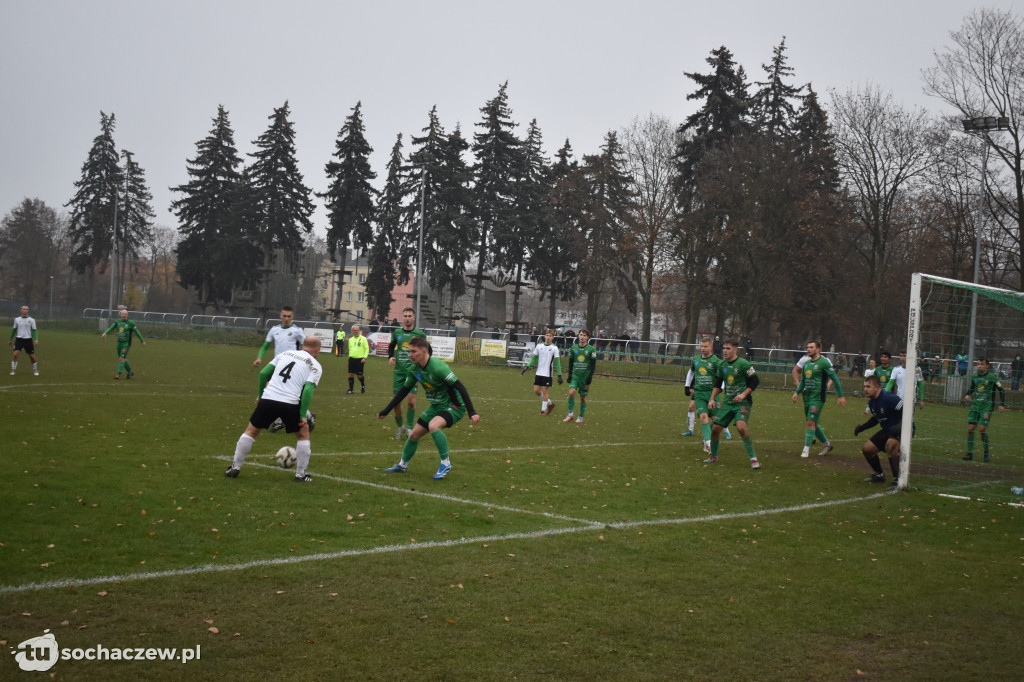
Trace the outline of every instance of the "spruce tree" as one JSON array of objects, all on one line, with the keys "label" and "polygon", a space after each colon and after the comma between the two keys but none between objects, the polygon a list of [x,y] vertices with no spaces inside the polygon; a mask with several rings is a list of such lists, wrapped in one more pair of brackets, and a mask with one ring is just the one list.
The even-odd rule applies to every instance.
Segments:
[{"label": "spruce tree", "polygon": [[325,172],[330,182],[327,192],[321,195],[325,201],[329,222],[327,237],[328,254],[338,267],[336,297],[331,306],[335,319],[339,319],[347,251],[350,246],[360,249],[369,249],[373,238],[374,202],[377,191],[370,182],[377,177],[371,168],[369,158],[373,151],[365,137],[365,130],[361,114],[361,102],[357,102],[338,134],[333,159],[326,164]]},{"label": "spruce tree", "polygon": [[508,232],[516,218],[515,186],[522,173],[522,143],[514,134],[515,123],[511,119],[511,112],[508,106],[507,86],[506,82],[501,85],[497,94],[479,110],[484,116],[477,124],[479,131],[474,134],[473,150],[476,160],[474,167],[474,187],[473,191],[477,229],[477,269],[475,277],[471,322],[474,327],[484,320],[480,315],[480,302],[484,273],[492,263],[492,241],[495,233]]},{"label": "spruce tree", "polygon": [[751,111],[754,123],[758,131],[777,141],[787,141],[792,137],[797,115],[793,102],[799,103],[803,98],[802,87],[795,87],[788,82],[793,77],[793,68],[787,65],[785,37],[773,50],[773,57],[770,64],[762,65],[767,77],[767,81],[755,83],[759,88],[752,98]]},{"label": "spruce tree", "polygon": [[243,237],[231,229],[233,204],[236,200],[242,162],[234,142],[234,135],[226,109],[219,105],[210,133],[196,143],[197,155],[187,161],[188,183],[170,188],[182,196],[171,202],[171,210],[178,217],[180,240],[176,248],[179,283],[184,287],[196,289],[199,304],[205,308],[213,305],[217,299],[227,300],[232,294],[233,273],[250,271],[259,265],[242,257],[238,250]]},{"label": "spruce tree", "polygon": [[144,170],[132,158],[133,154],[127,150],[122,150],[124,161],[125,188],[122,198],[118,230],[118,256],[119,260],[118,291],[123,291],[127,273],[127,266],[130,260],[139,259],[142,249],[149,241],[155,214],[152,208],[152,195],[145,182]]},{"label": "spruce tree", "polygon": [[289,119],[290,109],[287,101],[267,118],[272,122],[267,130],[253,141],[256,151],[249,154],[254,160],[249,169],[257,224],[250,226],[252,239],[260,248],[263,260],[261,271],[261,293],[259,305],[261,316],[267,314],[268,304],[270,274],[275,271],[275,250],[283,251],[289,266],[293,266],[304,248],[304,235],[308,235],[312,229],[310,217],[314,210],[310,189],[305,184],[297,166],[294,127]]},{"label": "spruce tree", "polygon": [[78,274],[88,272],[90,276],[90,289],[95,268],[111,257],[112,240],[119,193],[123,186],[123,177],[113,137],[115,126],[115,116],[100,112],[101,131],[94,140],[82,168],[81,178],[75,182],[76,192],[73,198],[65,205],[71,209],[70,225],[71,253],[69,264]]},{"label": "spruce tree", "polygon": [[387,317],[393,300],[392,292],[396,284],[406,284],[409,280],[408,259],[415,254],[415,246],[410,246],[403,233],[403,219],[409,194],[404,181],[405,167],[403,150],[403,135],[399,133],[392,148],[387,167],[387,176],[384,188],[380,194],[376,212],[377,222],[377,231],[369,256],[369,270],[365,284],[368,307],[382,319]]}]

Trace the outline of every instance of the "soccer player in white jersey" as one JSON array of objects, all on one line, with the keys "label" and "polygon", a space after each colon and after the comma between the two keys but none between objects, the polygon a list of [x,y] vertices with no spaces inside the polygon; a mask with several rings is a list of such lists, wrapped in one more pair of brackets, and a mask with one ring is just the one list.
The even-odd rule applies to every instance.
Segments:
[{"label": "soccer player in white jersey", "polygon": [[20,308],[20,316],[14,319],[13,325],[9,341],[9,346],[13,346],[13,354],[10,374],[14,375],[17,369],[19,354],[23,350],[28,354],[32,363],[33,375],[38,376],[39,374],[33,346],[39,343],[36,321],[28,315],[29,307],[25,305]]},{"label": "soccer player in white jersey", "polygon": [[273,359],[259,374],[259,398],[245,430],[237,442],[233,461],[225,473],[228,478],[237,478],[243,463],[261,429],[268,428],[276,419],[281,419],[288,434],[297,432],[296,454],[297,466],[295,481],[308,483],[314,479],[305,472],[311,456],[310,425],[305,415],[311,403],[314,391],[322,375],[322,368],[317,360],[321,347],[321,340],[314,335],[305,339],[300,350],[287,350]]},{"label": "soccer player in white jersey", "polygon": [[[906,351],[901,349],[900,354],[901,364],[893,369],[892,373],[888,382],[884,387],[886,391],[896,393],[900,399],[905,400],[906,368]],[[920,364],[916,368],[915,392],[916,394],[918,407],[923,407],[923,379]]]},{"label": "soccer player in white jersey", "polygon": [[303,330],[292,324],[294,317],[293,308],[284,305],[280,314],[281,324],[274,326],[268,331],[265,342],[259,351],[257,357],[252,366],[259,367],[266,352],[274,344],[274,358],[287,350],[299,350],[302,346],[304,335]]},{"label": "soccer player in white jersey", "polygon": [[522,370],[521,375],[525,373],[530,367],[537,366],[534,382],[534,392],[542,401],[540,415],[550,414],[554,407],[554,403],[549,398],[549,389],[552,384],[552,371],[554,367],[559,385],[563,383],[559,349],[553,344],[554,330],[546,329],[543,344],[537,345],[529,362]]}]

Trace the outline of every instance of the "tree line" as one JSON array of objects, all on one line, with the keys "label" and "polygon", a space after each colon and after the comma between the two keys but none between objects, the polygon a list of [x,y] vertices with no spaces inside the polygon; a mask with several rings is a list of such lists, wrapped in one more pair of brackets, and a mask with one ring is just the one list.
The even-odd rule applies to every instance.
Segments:
[{"label": "tree line", "polygon": [[[697,110],[678,124],[652,113],[605,135],[599,150],[578,156],[567,138],[549,158],[537,120],[522,128],[512,117],[507,82],[481,108],[471,136],[445,127],[435,106],[418,135],[397,134],[378,186],[359,101],[349,110],[324,169],[326,191],[314,194],[297,169],[289,104],[276,108],[245,161],[236,146],[227,110],[219,106],[208,134],[197,143],[171,207],[179,222],[174,256],[177,282],[202,308],[233,307],[240,292],[260,292],[256,307],[266,310],[272,274],[294,270],[311,238],[314,200],[322,200],[328,219],[325,250],[335,264],[333,314],[340,313],[346,255],[351,247],[367,253],[370,267],[365,286],[371,311],[386,318],[396,284],[407,283],[416,266],[418,238],[424,231],[423,282],[441,300],[443,322],[461,316],[478,326],[484,282],[506,287],[512,297],[512,321],[519,322],[521,294],[533,286],[548,305],[546,324],[557,325],[559,310],[578,305],[589,328],[598,328],[623,307],[638,323],[640,338],[649,340],[655,315],[687,341],[700,332],[741,334],[765,345],[823,337],[847,344],[896,344],[904,333],[909,275],[915,270],[970,280],[976,240],[980,240],[982,282],[1020,289],[1024,201],[1019,111],[1024,100],[1024,33],[1020,19],[1008,12],[984,9],[972,12],[923,76],[924,89],[957,113],[943,117],[900,105],[890,93],[870,84],[830,92],[826,101],[788,65],[784,37],[752,80],[725,46],[710,51],[705,70],[685,73]],[[101,114],[101,131],[90,150],[69,207],[65,244],[52,243],[47,254],[66,252],[70,268],[84,276],[114,266],[120,279],[153,237],[151,201],[140,166],[113,142],[114,115]],[[983,115],[1007,116],[1011,130],[985,138],[959,133],[961,119]],[[29,212],[42,224],[54,218],[28,199],[5,219],[0,237],[9,247]],[[982,195],[980,165],[985,146],[993,153]],[[14,248],[0,257],[0,277],[9,270]],[[455,301],[467,295],[472,304],[460,313]],[[121,215],[113,255],[114,211]]]}]

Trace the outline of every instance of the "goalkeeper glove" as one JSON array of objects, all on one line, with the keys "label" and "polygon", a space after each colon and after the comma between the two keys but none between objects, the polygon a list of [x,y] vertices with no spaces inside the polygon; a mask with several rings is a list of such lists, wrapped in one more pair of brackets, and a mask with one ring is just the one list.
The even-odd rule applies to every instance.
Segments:
[{"label": "goalkeeper glove", "polygon": [[527,370],[529,368],[524,366],[521,372],[521,377]]},{"label": "goalkeeper glove", "polygon": [[562,375],[558,375],[557,377],[557,381],[560,386],[563,382],[563,378]]},{"label": "goalkeeper glove", "polygon": [[868,428],[866,425],[862,424],[858,424],[854,429],[854,434],[856,437],[860,433]]},{"label": "goalkeeper glove", "polygon": [[684,392],[687,397],[691,396],[692,392],[692,391],[691,387],[687,386],[684,387]]}]

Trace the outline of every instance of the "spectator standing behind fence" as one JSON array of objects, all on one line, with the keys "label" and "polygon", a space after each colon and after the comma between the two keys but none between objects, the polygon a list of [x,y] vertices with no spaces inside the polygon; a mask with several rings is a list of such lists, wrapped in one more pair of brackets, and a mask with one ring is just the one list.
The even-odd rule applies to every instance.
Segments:
[{"label": "spectator standing behind fence", "polygon": [[1021,384],[1024,379],[1024,357],[1018,352],[1011,363],[1011,390],[1015,391],[1019,390]]},{"label": "spectator standing behind fence", "polygon": [[716,335],[713,344],[713,354],[720,359],[724,358],[723,357],[723,343],[720,337]]},{"label": "spectator standing behind fence", "polygon": [[956,363],[957,371],[960,376],[966,376],[968,367],[968,355],[966,350],[962,350],[956,357]]}]

